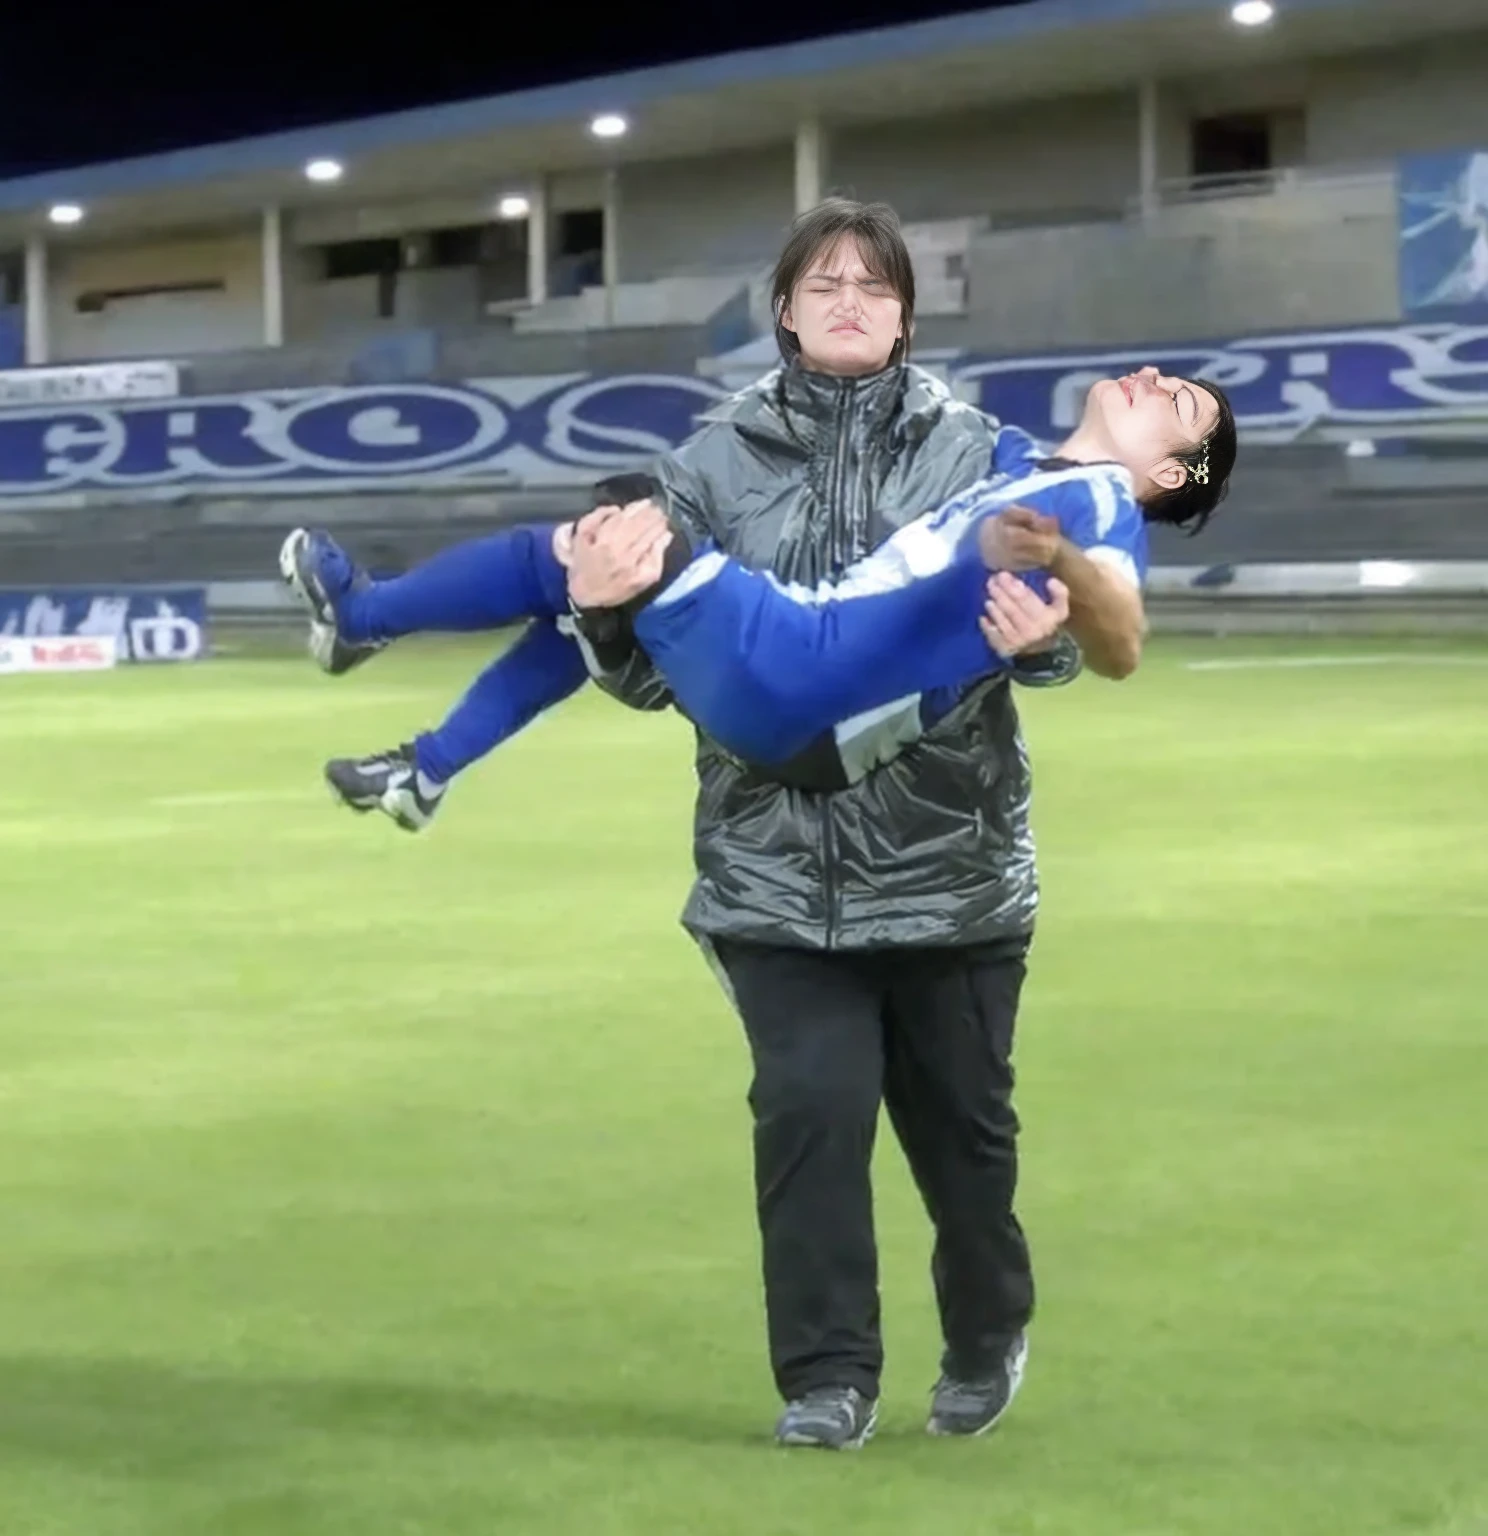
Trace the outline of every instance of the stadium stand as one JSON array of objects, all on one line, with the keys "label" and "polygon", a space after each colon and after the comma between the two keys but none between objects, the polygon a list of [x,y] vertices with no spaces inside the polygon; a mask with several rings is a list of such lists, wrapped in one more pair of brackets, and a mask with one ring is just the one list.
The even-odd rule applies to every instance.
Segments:
[{"label": "stadium stand", "polygon": [[[1092,374],[1160,356],[1235,386],[1247,452],[1231,503],[1201,548],[1159,538],[1157,564],[1177,570],[1381,561],[1453,563],[1462,583],[1488,554],[1488,385],[1483,378],[1488,291],[1417,282],[1427,242],[1410,243],[1422,205],[1488,243],[1488,94],[1488,21],[1459,0],[1288,0],[1276,26],[1243,32],[1215,0],[1091,0],[1077,25],[1054,0],[0,184],[0,364],[29,363],[0,373],[0,550],[10,586],[210,583],[220,603],[274,611],[265,553],[289,525],[328,522],[375,563],[396,567],[493,522],[572,512],[593,477],[685,435],[697,407],[771,365],[766,264],[792,214],[831,191],[889,199],[905,218],[921,286],[916,348],[966,398],[1037,430],[1056,431]],[[452,426],[450,393],[471,400],[501,431]],[[597,114],[623,110],[627,132],[596,138]],[[301,169],[333,149],[345,164],[312,180]]]}]

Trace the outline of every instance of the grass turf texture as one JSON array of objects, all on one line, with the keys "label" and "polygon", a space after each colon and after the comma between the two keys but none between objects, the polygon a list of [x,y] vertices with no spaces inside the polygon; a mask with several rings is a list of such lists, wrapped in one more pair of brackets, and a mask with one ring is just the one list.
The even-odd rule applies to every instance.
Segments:
[{"label": "grass turf texture", "polygon": [[[1468,1534],[1488,1530],[1485,919],[1488,915],[1488,650],[1463,645],[1239,643],[1156,647],[1138,680],[1026,698],[1047,903],[1019,1038],[1027,1220],[1039,1265],[1042,1303],[1024,1398],[990,1441],[931,1442],[920,1431],[937,1355],[924,1222],[890,1136],[880,1140],[879,1187],[889,1369],[880,1438],[859,1458],[776,1452],[765,1438],[776,1407],[764,1365],[741,1038],[710,978],[673,921],[688,879],[689,755],[684,727],[583,696],[458,786],[432,832],[419,840],[333,809],[316,781],[322,756],[385,746],[433,715],[481,655],[473,649],[406,650],[336,684],[297,661],[253,659],[0,685],[0,1520],[5,1536],[307,1536],[311,1533],[726,1533],[1004,1531],[1033,1536]],[[1192,661],[1314,661],[1451,651],[1463,662],[1191,670]]]}]

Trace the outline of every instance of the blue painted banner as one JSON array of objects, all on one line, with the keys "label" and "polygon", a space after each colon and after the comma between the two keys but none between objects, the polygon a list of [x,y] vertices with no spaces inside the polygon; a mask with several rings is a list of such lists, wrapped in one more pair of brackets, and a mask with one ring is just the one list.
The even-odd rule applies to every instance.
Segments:
[{"label": "blue painted banner", "polygon": [[0,370],[23,367],[25,360],[24,312],[19,305],[0,305]]},{"label": "blue painted banner", "polygon": [[1442,153],[1402,159],[1399,169],[1400,280],[1403,312],[1411,319],[1488,320],[1488,151],[1472,153]]},{"label": "blue painted banner", "polygon": [[[698,414],[725,396],[721,386],[697,376],[636,374],[482,380],[463,385],[394,384],[96,405],[73,404],[0,411],[0,502],[75,496],[285,493],[460,485],[580,485],[673,448],[691,434]],[[1042,437],[1055,439],[1073,427],[1089,383],[1148,363],[1217,381],[1231,391],[1242,430],[1251,441],[1329,440],[1488,428],[1488,326],[1429,325],[1271,336],[1239,341],[1005,359],[952,354],[938,365],[959,396]]]},{"label": "blue painted banner", "polygon": [[1443,325],[1288,334],[1221,343],[1138,348],[1015,359],[961,359],[951,372],[962,393],[988,412],[1046,439],[1061,436],[1074,428],[1089,384],[1152,363],[1169,372],[1214,380],[1229,392],[1240,428],[1250,441],[1286,442],[1309,434],[1314,440],[1336,441],[1459,425],[1474,420],[1488,433],[1488,325],[1473,327]]},{"label": "blue painted banner", "polygon": [[648,374],[478,381],[465,385],[418,384],[346,387],[94,406],[50,407],[0,413],[0,497],[211,486],[247,491],[363,489],[392,484],[471,479],[527,483],[584,481],[677,446],[691,431],[697,413],[722,399],[725,391],[697,377]]},{"label": "blue painted banner", "polygon": [[205,654],[207,634],[207,594],[203,588],[111,589],[65,588],[52,591],[0,589],[0,637],[112,637],[117,643],[119,659],[143,662],[178,662],[194,660]]}]

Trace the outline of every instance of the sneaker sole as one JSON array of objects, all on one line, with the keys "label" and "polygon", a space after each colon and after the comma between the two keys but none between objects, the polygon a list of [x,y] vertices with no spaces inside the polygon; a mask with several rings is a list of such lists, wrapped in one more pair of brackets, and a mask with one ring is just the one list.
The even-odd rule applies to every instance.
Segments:
[{"label": "sneaker sole", "polygon": [[361,665],[383,648],[386,642],[354,643],[340,638],[334,616],[334,604],[321,585],[313,563],[303,558],[312,534],[306,528],[296,528],[285,540],[280,549],[279,567],[282,580],[305,611],[310,626],[309,653],[321,670],[332,676],[342,676]]},{"label": "sneaker sole", "polygon": [[426,830],[432,819],[417,821],[410,818],[397,808],[395,803],[390,804],[388,796],[382,796],[376,803],[376,808],[380,809],[400,829],[410,834],[416,835]]},{"label": "sneaker sole", "polygon": [[871,1410],[868,1418],[858,1435],[840,1445],[835,1446],[818,1438],[789,1433],[775,1437],[781,1447],[814,1449],[834,1451],[857,1451],[862,1449],[874,1435],[878,1420],[877,1404]]},{"label": "sneaker sole", "polygon": [[955,1438],[966,1439],[983,1437],[996,1428],[1012,1406],[1011,1400],[993,1418],[983,1425],[973,1430],[965,1430],[943,1426],[939,1421],[932,1419],[927,1423],[926,1430],[927,1435],[938,1438]]},{"label": "sneaker sole", "polygon": [[309,540],[309,531],[303,528],[296,528],[284,540],[279,553],[279,566],[281,577],[294,596],[306,610],[312,622],[325,624],[324,610],[325,606],[324,594],[313,588],[304,571],[301,558]]},{"label": "sneaker sole", "polygon": [[278,564],[282,580],[307,616],[310,628],[308,647],[311,658],[322,671],[334,676],[350,669],[349,665],[337,666],[335,656],[336,646],[335,627],[323,617],[329,605],[313,574],[307,574],[307,562],[302,559],[309,541],[309,530],[298,528],[290,533],[281,545]]}]

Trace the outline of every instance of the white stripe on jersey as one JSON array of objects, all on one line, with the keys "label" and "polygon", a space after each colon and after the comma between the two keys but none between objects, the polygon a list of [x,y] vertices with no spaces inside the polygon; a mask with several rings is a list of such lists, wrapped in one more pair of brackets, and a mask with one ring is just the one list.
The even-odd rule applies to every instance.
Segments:
[{"label": "white stripe on jersey", "polygon": [[[1122,496],[1133,499],[1133,479],[1123,467],[1107,464],[1076,465],[1014,477],[1003,475],[979,480],[936,510],[902,527],[872,553],[855,562],[838,580],[822,580],[813,586],[784,581],[769,572],[761,573],[777,590],[801,606],[819,606],[901,590],[917,580],[933,576],[950,565],[965,534],[981,517],[1018,503],[1020,499],[1069,484],[1086,484],[1096,505],[1102,535],[1116,522]],[[714,581],[727,563],[725,555],[715,549],[695,560],[653,601],[662,607],[675,602]]]},{"label": "white stripe on jersey", "polygon": [[1098,545],[1085,550],[1086,555],[1093,561],[1111,570],[1139,590],[1142,584],[1141,577],[1135,562],[1128,552],[1114,546]]},{"label": "white stripe on jersey", "polygon": [[728,564],[728,557],[718,550],[713,550],[693,560],[674,581],[653,600],[656,605],[665,606],[712,582]]},{"label": "white stripe on jersey", "polygon": [[1104,539],[1115,525],[1119,514],[1119,504],[1115,489],[1109,477],[1102,477],[1091,481],[1091,490],[1096,509],[1095,531],[1097,539]]},{"label": "white stripe on jersey", "polygon": [[876,767],[888,761],[923,735],[921,716],[921,695],[915,693],[839,723],[833,730],[840,760],[849,783],[855,783]]}]

